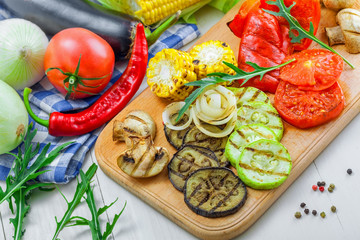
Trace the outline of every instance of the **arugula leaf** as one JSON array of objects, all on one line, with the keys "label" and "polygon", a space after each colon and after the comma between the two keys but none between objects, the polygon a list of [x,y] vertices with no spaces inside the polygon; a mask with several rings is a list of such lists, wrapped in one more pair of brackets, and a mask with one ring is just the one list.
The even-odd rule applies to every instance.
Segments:
[{"label": "arugula leaf", "polygon": [[53,237],[53,240],[57,239],[58,236],[61,230],[72,220],[71,217],[72,214],[75,209],[79,204],[87,189],[90,185],[90,181],[95,174],[95,173],[97,169],[98,168],[96,164],[92,164],[85,174],[84,174],[82,170],[80,170],[80,176],[82,181],[78,183],[77,187],[74,194],[73,201],[69,202],[59,189],[58,189],[61,194],[67,203],[68,207],[61,220],[58,222],[56,216],[55,218],[57,226],[56,230]]},{"label": "arugula leaf", "polygon": [[32,141],[36,134],[37,130],[31,131],[32,125],[31,123],[27,130],[26,139],[22,135],[24,146],[24,154],[19,146],[18,151],[17,155],[10,153],[9,154],[15,156],[14,164],[11,170],[13,175],[9,174],[6,180],[6,190],[4,191],[0,188],[0,204],[6,200],[9,202],[9,207],[12,213],[14,213],[13,203],[12,199],[14,199],[16,210],[15,217],[10,219],[10,221],[14,226],[15,231],[13,237],[16,240],[20,240],[25,231],[23,228],[23,222],[26,215],[30,208],[30,206],[27,202],[31,193],[34,189],[52,186],[52,183],[39,183],[29,184],[28,181],[33,180],[38,176],[47,171],[39,171],[39,169],[51,163],[58,155],[60,151],[71,143],[67,143],[54,150],[46,157],[46,154],[50,146],[50,144],[44,147],[42,151],[32,164],[28,169],[29,162],[38,154],[40,147],[39,142],[34,149],[32,143]]},{"label": "arugula leaf", "polygon": [[241,86],[243,85],[252,78],[256,76],[260,76],[261,81],[266,73],[274,70],[284,66],[296,60],[292,58],[292,60],[276,66],[267,68],[258,66],[256,63],[246,62],[249,65],[255,69],[251,72],[246,72],[242,70],[230,63],[223,61],[224,64],[234,70],[237,73],[234,75],[223,73],[212,73],[207,75],[208,77],[201,79],[202,80],[187,83],[184,85],[190,86],[194,86],[199,87],[192,92],[185,100],[185,105],[181,108],[177,117],[176,122],[180,120],[183,115],[200,94],[202,93],[204,89],[212,85],[224,82],[231,82],[235,80],[243,79],[244,80]]},{"label": "arugula leaf", "polygon": [[[120,216],[125,209],[126,203],[120,213],[115,215],[112,223],[107,223],[105,232],[102,235],[100,226],[99,217],[102,214],[115,203],[117,199],[109,205],[106,205],[98,210],[97,210],[93,193],[93,191],[90,185],[92,177],[94,176],[97,169],[98,168],[96,164],[92,164],[86,173],[80,170],[80,176],[81,182],[78,182],[78,184],[72,201],[68,202],[64,195],[60,192],[68,204],[68,208],[60,222],[59,223],[56,219],[57,227],[56,231],[53,237],[53,240],[57,239],[57,237],[62,229],[65,227],[69,227],[83,225],[88,225],[90,228],[93,240],[106,240],[112,232],[114,227]],[[84,196],[86,192],[86,196],[85,200],[89,208],[92,217],[91,221],[85,218],[80,216],[71,216],[73,212],[80,202],[80,201]]]},{"label": "arugula leaf", "polygon": [[[296,5],[295,1],[291,6],[287,7],[286,7],[283,0],[277,0],[273,1],[267,1],[267,4],[276,6],[279,8],[279,12],[276,12],[264,9],[263,10],[268,13],[272,15],[280,17],[284,17],[288,22],[290,27],[289,35],[292,39],[291,42],[294,43],[300,43],[302,39],[307,38],[312,40],[320,45],[324,48],[340,56],[350,67],[354,69],[355,67],[346,59],[339,53],[318,39],[314,34],[314,27],[312,22],[310,22],[310,27],[309,31],[306,31],[295,18],[291,15],[290,10]],[[294,30],[299,34],[294,34],[293,30]]]}]

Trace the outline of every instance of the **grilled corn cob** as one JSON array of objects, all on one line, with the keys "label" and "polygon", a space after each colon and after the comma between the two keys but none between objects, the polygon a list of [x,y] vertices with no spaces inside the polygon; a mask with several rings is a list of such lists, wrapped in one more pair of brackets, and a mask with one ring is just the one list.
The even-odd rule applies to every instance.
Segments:
[{"label": "grilled corn cob", "polygon": [[201,1],[202,0],[97,0],[105,6],[120,12],[134,16],[143,22],[144,24],[149,25],[157,22],[175,13],[179,10],[182,10],[188,7]]},{"label": "grilled corn cob", "polygon": [[190,55],[194,58],[193,62],[195,66],[195,70],[198,79],[205,78],[207,74],[215,72],[220,72],[235,75],[235,71],[223,64],[223,60],[237,66],[237,63],[235,55],[231,48],[224,42],[211,40],[195,46],[190,52]]},{"label": "grilled corn cob", "polygon": [[148,69],[147,70],[147,82],[150,87],[151,91],[160,97],[175,101],[183,100],[188,97],[194,87],[190,86],[186,86],[183,84],[197,80],[194,70],[193,60],[189,53],[173,49],[164,49],[159,52],[150,60]]}]

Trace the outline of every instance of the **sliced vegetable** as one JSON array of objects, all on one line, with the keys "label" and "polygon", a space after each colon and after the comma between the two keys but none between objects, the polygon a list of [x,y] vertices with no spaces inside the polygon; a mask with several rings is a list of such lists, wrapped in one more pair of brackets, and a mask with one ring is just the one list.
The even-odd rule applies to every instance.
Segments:
[{"label": "sliced vegetable", "polygon": [[[183,141],[183,145],[191,145],[200,146],[212,150],[215,154],[219,162],[221,167],[228,167],[229,163],[228,159],[226,158],[224,153],[225,151],[225,147],[227,140],[227,136],[220,138],[211,137],[203,133],[195,126],[188,131],[184,137]],[[211,132],[221,131],[219,127],[211,125],[205,124],[207,129],[210,129]]]},{"label": "sliced vegetable", "polygon": [[[189,127],[192,122],[192,115],[191,115],[189,110],[187,110],[181,119],[180,119],[182,123],[180,125],[180,121],[176,122],[176,119],[180,110],[185,104],[184,102],[176,102],[169,104],[165,109],[162,114],[162,118],[164,125],[168,128],[172,130],[180,131],[185,129]],[[184,120],[187,119],[186,121]]]},{"label": "sliced vegetable", "polygon": [[[156,125],[153,119],[147,112],[140,110],[133,110],[127,114],[125,118],[122,122],[118,120],[115,120],[113,126],[113,141],[126,141],[129,136],[144,137],[151,136],[151,139],[155,139],[156,131]],[[131,144],[129,142],[126,142],[127,146],[131,148]]]},{"label": "sliced vegetable", "polygon": [[322,0],[322,1],[326,8],[332,9],[334,10],[338,10],[346,8],[352,8],[355,4],[358,1],[356,0]]},{"label": "sliced vegetable", "polygon": [[267,103],[270,103],[270,99],[269,98],[265,93],[258,89],[253,87],[245,87],[241,88],[229,87],[227,88],[232,91],[235,95],[237,102],[237,107],[238,109],[244,104],[255,101]]},{"label": "sliced vegetable", "polygon": [[0,71],[0,80],[4,81],[17,90],[21,90],[27,87],[29,87],[40,81],[43,77],[45,73],[43,68],[45,51],[49,42],[44,32],[36,25],[24,19],[7,19],[0,22]]},{"label": "sliced vegetable", "polygon": [[[300,26],[304,28],[306,31],[310,31],[310,24],[312,23],[314,34],[315,35],[319,26],[321,15],[321,6],[319,0],[284,0],[284,5],[289,8],[291,5],[295,5],[290,11],[291,15],[299,22]],[[297,51],[301,51],[307,49],[310,45],[312,41],[311,39],[302,39],[300,43],[293,43],[294,49]],[[274,11],[278,11],[278,8],[274,6],[266,0],[261,0],[261,8]],[[283,18],[279,18],[280,23],[287,26],[288,25],[287,21]],[[292,32],[295,34],[296,36],[296,32]]]},{"label": "sliced vegetable", "polygon": [[107,85],[112,77],[115,61],[115,55],[110,45],[103,39],[94,33],[86,29],[80,28],[70,28],[62,31],[53,36],[45,53],[44,66],[47,76],[49,80],[59,92],[66,95],[66,99],[70,98],[75,99],[83,98],[100,93]]},{"label": "sliced vegetable", "polygon": [[0,154],[8,152],[16,148],[22,141],[22,135],[25,135],[28,124],[28,115],[23,102],[17,92],[5,82],[0,80]]},{"label": "sliced vegetable", "polygon": [[181,148],[178,152],[176,152],[168,165],[168,175],[171,182],[176,189],[183,192],[184,185],[187,178],[191,173],[198,169],[206,167],[219,167],[219,163],[214,153],[210,150],[202,147],[196,146],[186,145]]},{"label": "sliced vegetable", "polygon": [[261,102],[250,102],[245,104],[238,110],[236,127],[238,128],[244,125],[259,123],[264,125],[272,130],[275,134],[279,142],[282,137],[284,129],[282,121],[279,114],[276,110],[272,105]]},{"label": "sliced vegetable", "polygon": [[[239,68],[246,72],[254,71],[254,66],[248,64],[248,62],[252,62],[262,67],[273,67],[282,63],[283,63],[285,58],[292,53],[292,47],[288,33],[288,28],[279,24],[278,20],[273,16],[260,9],[255,9],[249,13],[244,22],[244,29],[242,35],[239,49],[238,62]],[[279,80],[278,81],[279,70],[275,67],[272,71],[267,73],[253,78],[248,82],[242,79],[238,82],[244,86],[252,86],[266,92],[275,93]]]},{"label": "sliced vegetable", "polygon": [[235,174],[230,170],[226,168],[218,168],[212,167],[210,168],[205,168],[197,170],[190,175],[186,181],[184,191],[185,202],[190,209],[201,216],[214,218],[217,217],[223,217],[235,213],[244,205],[247,195],[247,191],[245,186]]},{"label": "sliced vegetable", "polygon": [[249,144],[260,139],[268,139],[272,140],[277,141],[277,137],[273,131],[269,128],[262,124],[251,124],[247,125],[244,125],[238,128],[236,128],[234,132],[230,135],[226,144],[225,151],[225,156],[234,168],[238,164],[239,158],[244,148]]},{"label": "sliced vegetable", "polygon": [[296,61],[282,68],[280,75],[281,80],[283,80],[295,85],[299,86],[299,89],[303,90],[307,90],[320,91],[328,88],[334,84],[339,78],[343,70],[343,62],[341,58],[337,55],[327,50],[323,49],[309,49],[301,52],[295,53],[287,58],[296,59]]},{"label": "sliced vegetable", "polygon": [[146,178],[154,176],[158,174],[165,168],[168,163],[170,159],[168,151],[164,148],[160,147],[153,147],[153,141],[150,135],[144,138],[131,136],[129,139],[132,147],[124,152],[120,154],[117,160],[117,164],[121,170],[130,176],[137,178]]},{"label": "sliced vegetable", "polygon": [[30,115],[35,121],[49,129],[49,134],[55,136],[70,136],[81,135],[93,131],[112,119],[114,117],[122,110],[135,94],[139,88],[145,75],[146,71],[148,51],[143,24],[139,23],[138,25],[131,57],[125,71],[121,76],[118,81],[114,83],[112,87],[107,90],[94,104],[85,110],[77,113],[64,113],[54,112],[50,114],[50,120],[43,120],[36,116],[31,110],[28,98],[31,91],[31,89],[24,89],[24,99],[25,105]]},{"label": "sliced vegetable", "polygon": [[329,88],[321,91],[309,91],[301,90],[296,86],[282,81],[279,86],[275,95],[275,100],[274,104],[283,119],[294,126],[301,128],[309,128],[323,124],[337,117],[341,113],[344,108],[345,102],[345,98],[341,88],[337,82]]},{"label": "sliced vegetable", "polygon": [[344,34],[345,44],[346,48],[349,53],[354,53],[352,54],[359,53],[360,51],[360,11],[355,9],[342,9],[337,15],[337,21],[339,24],[342,30],[343,36]]},{"label": "sliced vegetable", "polygon": [[266,139],[262,139],[249,144],[244,149],[239,159],[239,162],[236,168],[240,179],[248,186],[255,189],[272,189],[278,187],[286,180],[290,173],[292,166],[292,162],[289,154],[286,148],[280,143],[276,141]]},{"label": "sliced vegetable", "polygon": [[[164,125],[164,130],[167,141],[178,150],[180,149],[183,144],[184,137],[189,130],[195,125],[191,124],[188,127],[182,130],[176,131],[178,130],[173,130],[169,128]],[[178,122],[178,123],[174,125],[177,126],[177,124],[182,125],[189,119],[188,115],[183,115],[183,116]]]},{"label": "sliced vegetable", "polygon": [[279,12],[264,10],[268,13],[278,17],[284,17],[287,21],[289,23],[290,29],[290,36],[292,40],[290,41],[293,43],[300,43],[302,39],[307,38],[312,40],[320,45],[324,48],[338,55],[352,68],[355,68],[352,64],[336,51],[324,43],[319,40],[315,35],[314,31],[314,27],[313,23],[310,23],[310,27],[308,31],[304,29],[296,19],[292,16],[290,12],[292,8],[297,4],[295,3],[288,7],[286,7],[283,0],[277,0],[275,1],[268,1],[267,3],[271,5],[277,6],[279,10]]},{"label": "sliced vegetable", "polygon": [[[226,73],[232,75],[236,74],[234,70],[223,63],[223,61],[229,62],[235,66],[237,66],[237,63],[235,55],[232,49],[231,49],[226,42],[216,41],[211,40],[195,46],[191,49],[190,54],[194,58],[193,63],[195,67],[195,71],[197,75],[197,79],[199,80],[206,77],[208,73],[209,74],[215,72],[219,72]],[[223,82],[226,83],[230,82]]]},{"label": "sliced vegetable", "polygon": [[187,53],[179,50],[173,49],[164,49],[159,52],[150,60],[149,65],[147,71],[147,82],[152,92],[156,94],[158,97],[165,98],[175,101],[184,100],[190,94],[193,89],[193,86],[185,86],[185,84],[189,82],[196,81],[196,75],[194,71],[193,58]]}]

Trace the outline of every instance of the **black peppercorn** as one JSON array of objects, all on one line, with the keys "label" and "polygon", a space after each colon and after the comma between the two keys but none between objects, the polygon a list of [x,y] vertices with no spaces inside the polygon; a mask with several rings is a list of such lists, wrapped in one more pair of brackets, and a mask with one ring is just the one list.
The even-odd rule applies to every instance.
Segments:
[{"label": "black peppercorn", "polygon": [[350,176],[352,173],[352,169],[349,168],[347,171],[347,172]]},{"label": "black peppercorn", "polygon": [[317,211],[315,210],[313,210],[312,213],[315,217],[317,215]]},{"label": "black peppercorn", "polygon": [[303,201],[300,205],[301,208],[304,208],[306,205]]},{"label": "black peppercorn", "polygon": [[305,209],[304,212],[305,214],[309,214],[309,209]]}]

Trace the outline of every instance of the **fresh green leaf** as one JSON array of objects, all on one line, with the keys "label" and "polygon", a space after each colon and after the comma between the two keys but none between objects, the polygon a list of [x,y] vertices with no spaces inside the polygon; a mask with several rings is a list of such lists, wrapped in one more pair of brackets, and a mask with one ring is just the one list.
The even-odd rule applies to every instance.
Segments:
[{"label": "fresh green leaf", "polygon": [[90,185],[90,181],[95,174],[95,173],[97,169],[98,168],[96,164],[92,164],[85,174],[80,169],[80,176],[82,181],[78,183],[77,187],[74,194],[73,200],[70,202],[66,199],[64,195],[60,192],[66,201],[68,206],[68,208],[64,214],[61,220],[60,219],[59,223],[55,217],[57,227],[54,234],[53,239],[54,240],[56,240],[60,232],[71,220],[71,216],[76,207],[78,206],[87,189]]},{"label": "fresh green leaf", "polygon": [[99,209],[97,213],[98,218],[101,214],[102,214],[116,202],[117,202],[118,198],[117,199],[110,204],[111,205],[105,205],[104,207],[100,208]]},{"label": "fresh green leaf", "polygon": [[210,4],[209,5],[225,13],[226,13],[238,3],[239,1],[243,2],[246,0],[212,0]]},{"label": "fresh green leaf", "polygon": [[15,231],[13,237],[14,240],[20,240],[24,233],[23,226],[23,220],[26,214],[29,210],[30,206],[26,203],[25,194],[23,189],[19,190],[13,194],[14,200],[15,198],[15,203],[17,207],[16,210],[16,214],[15,218],[10,219],[10,221],[13,225],[15,229]]},{"label": "fresh green leaf", "polygon": [[256,76],[260,76],[260,81],[266,73],[274,70],[284,66],[296,60],[293,59],[285,63],[272,67],[267,68],[258,66],[257,64],[250,62],[245,62],[249,65],[255,69],[251,72],[246,72],[238,68],[232,64],[224,61],[223,63],[234,70],[237,74],[233,75],[222,73],[214,73],[208,74],[208,77],[201,79],[202,80],[187,83],[184,85],[191,86],[195,86],[199,87],[192,92],[185,100],[185,105],[181,108],[177,117],[176,121],[179,121],[183,115],[200,94],[204,91],[204,89],[210,86],[221,83],[226,82],[231,82],[235,80],[243,79],[242,87],[247,81]]},{"label": "fresh green leaf", "polygon": [[89,221],[89,226],[91,230],[93,238],[94,239],[102,239],[102,237],[99,220],[97,213],[97,211],[95,201],[93,194],[92,188],[90,187],[89,186],[86,192],[87,197],[85,199],[91,213],[92,217],[91,221]]},{"label": "fresh green leaf", "polygon": [[[309,31],[306,31],[295,18],[291,15],[290,10],[296,5],[295,1],[291,6],[287,7],[286,6],[283,0],[277,0],[273,1],[267,1],[267,4],[276,6],[279,8],[279,12],[269,11],[271,10],[262,9],[266,12],[275,16],[281,17],[285,18],[288,22],[290,27],[289,34],[292,39],[291,42],[294,43],[300,43],[302,39],[303,39],[307,38],[312,40],[320,45],[324,48],[340,56],[350,67],[354,69],[354,66],[346,59],[339,53],[321,41],[315,36],[314,31],[313,23],[311,21],[310,23],[310,27]],[[294,30],[297,34],[293,33]]]},{"label": "fresh green leaf", "polygon": [[106,229],[104,233],[103,234],[103,238],[101,239],[106,240],[111,233],[112,233],[113,229],[114,228],[116,223],[123,212],[126,206],[126,201],[124,205],[124,206],[119,214],[115,214],[113,221],[110,225],[109,221],[106,225]]}]

